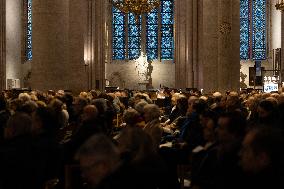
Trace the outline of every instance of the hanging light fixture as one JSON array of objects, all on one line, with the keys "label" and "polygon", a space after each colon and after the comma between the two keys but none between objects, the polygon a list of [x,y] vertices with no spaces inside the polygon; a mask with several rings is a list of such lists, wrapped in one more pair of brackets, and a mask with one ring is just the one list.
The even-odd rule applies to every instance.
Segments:
[{"label": "hanging light fixture", "polygon": [[283,11],[284,9],[284,0],[277,0],[276,5],[275,6],[277,10],[279,10]]},{"label": "hanging light fixture", "polygon": [[154,9],[158,7],[160,4],[160,0],[111,0],[113,5],[122,12],[126,14],[131,13],[133,13],[135,16],[137,24],[138,23],[139,17],[140,15],[149,13],[150,12]]}]

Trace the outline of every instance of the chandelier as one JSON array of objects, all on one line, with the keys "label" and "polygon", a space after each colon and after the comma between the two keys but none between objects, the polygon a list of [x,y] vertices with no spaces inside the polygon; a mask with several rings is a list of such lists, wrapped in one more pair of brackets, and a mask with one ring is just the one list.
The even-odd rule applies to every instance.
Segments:
[{"label": "chandelier", "polygon": [[277,0],[276,5],[275,6],[277,10],[279,10],[283,11],[284,9],[284,1],[282,0]]},{"label": "chandelier", "polygon": [[126,14],[131,13],[133,13],[135,16],[136,22],[138,23],[140,15],[145,14],[150,12],[154,9],[158,7],[160,4],[160,0],[111,0],[113,5],[122,12]]}]

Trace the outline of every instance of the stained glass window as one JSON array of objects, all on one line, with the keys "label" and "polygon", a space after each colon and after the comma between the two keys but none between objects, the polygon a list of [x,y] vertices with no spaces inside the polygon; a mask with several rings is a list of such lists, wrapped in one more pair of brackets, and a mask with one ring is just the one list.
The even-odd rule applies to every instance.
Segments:
[{"label": "stained glass window", "polygon": [[121,60],[125,59],[126,54],[125,43],[125,16],[121,11],[116,8],[113,7],[112,12],[113,10],[113,21],[112,19],[113,25],[113,29],[112,33],[113,37],[112,36],[113,54],[113,59],[116,59]]},{"label": "stained glass window", "polygon": [[174,44],[173,39],[173,26],[174,18],[173,20],[174,12],[173,14],[174,6],[174,2],[171,0],[161,0],[161,59],[173,59]]},{"label": "stained glass window", "polygon": [[250,38],[250,18],[249,20],[250,15],[249,13],[250,11],[249,0],[241,0],[240,3],[240,59],[249,59],[249,54],[250,42],[249,44]]},{"label": "stained glass window", "polygon": [[155,9],[147,15],[146,28],[146,51],[148,60],[158,59],[158,19],[158,9]]},{"label": "stained glass window", "polygon": [[[136,20],[134,14],[130,13],[124,16],[119,10],[113,7],[112,14],[113,12],[113,30],[112,44],[113,50],[113,60],[122,60],[127,59],[131,60],[136,59],[140,56],[141,52],[141,43],[146,43],[146,52],[148,60],[152,60],[161,58],[163,60],[173,60],[174,44],[173,26],[174,22],[174,0],[161,0],[161,6],[158,8],[153,10],[148,14],[146,16],[146,24],[142,23],[142,16],[139,17],[139,23],[137,26]],[[142,30],[142,26],[143,24],[143,30],[146,26],[146,31]]]},{"label": "stained glass window", "polygon": [[266,0],[241,0],[240,3],[240,59],[244,60],[251,59],[258,60],[262,60],[266,59]]},{"label": "stained glass window", "polygon": [[252,22],[252,37],[253,35],[252,42],[252,51],[253,59],[256,60],[262,60],[266,59],[266,0],[253,0],[253,4],[252,9],[253,7]]},{"label": "stained glass window", "polygon": [[32,60],[32,0],[27,0],[27,31],[26,48],[26,54],[27,60]]},{"label": "stained glass window", "polygon": [[135,15],[133,13],[129,13],[128,16],[128,59],[131,60],[136,59],[140,56],[141,52],[141,15],[139,19],[139,24],[136,23]]}]

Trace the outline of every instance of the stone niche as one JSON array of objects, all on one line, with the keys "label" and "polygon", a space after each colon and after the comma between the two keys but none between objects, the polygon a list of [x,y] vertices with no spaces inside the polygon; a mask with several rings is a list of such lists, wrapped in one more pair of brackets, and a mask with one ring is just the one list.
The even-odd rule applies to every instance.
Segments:
[{"label": "stone niche", "polygon": [[[139,80],[138,71],[136,68],[135,62],[133,61],[129,61],[127,62],[115,62],[110,64],[106,64],[106,78],[109,82],[109,85],[112,86],[122,88],[134,89],[138,89],[139,90],[144,89],[144,86],[141,86],[141,81]],[[175,81],[175,64],[170,62],[165,62],[163,63],[154,61],[152,64],[153,68],[151,76],[152,80],[152,84],[153,88],[159,88],[160,86],[173,87],[174,87]]]}]

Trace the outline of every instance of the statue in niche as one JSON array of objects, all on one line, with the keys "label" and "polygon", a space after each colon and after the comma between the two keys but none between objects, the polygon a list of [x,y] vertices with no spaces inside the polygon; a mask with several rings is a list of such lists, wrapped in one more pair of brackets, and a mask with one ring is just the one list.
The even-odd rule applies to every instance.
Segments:
[{"label": "statue in niche", "polygon": [[146,75],[146,79],[148,82],[147,86],[146,84],[146,89],[153,89],[152,82],[152,75],[151,77],[153,70],[153,68],[152,61],[149,61],[148,63]]},{"label": "statue in niche", "polygon": [[241,72],[240,73],[240,80],[241,78],[240,84],[240,88],[247,88],[247,85],[245,83],[245,79],[247,76],[247,75]]},{"label": "statue in niche", "polygon": [[[241,79],[240,84],[240,88],[247,88],[247,85],[245,84],[245,80],[247,76],[247,74],[245,74],[242,72],[240,72],[240,81]],[[241,63],[240,65],[240,69],[242,67]]]},{"label": "statue in niche", "polygon": [[139,79],[138,85],[141,87],[138,87],[142,90],[149,89],[153,88],[152,83],[152,75],[151,77],[153,70],[152,61],[147,59],[147,55],[145,53],[141,52],[141,54],[139,58],[135,60],[135,70],[137,71],[138,75],[138,81]]},{"label": "statue in niche", "polygon": [[31,75],[32,73],[30,69],[26,74],[23,79],[23,87],[26,88],[30,88],[30,83]]},{"label": "statue in niche", "polygon": [[151,77],[153,70],[152,61],[149,61],[148,63],[146,75],[146,80],[150,80],[148,79],[153,78]]}]

